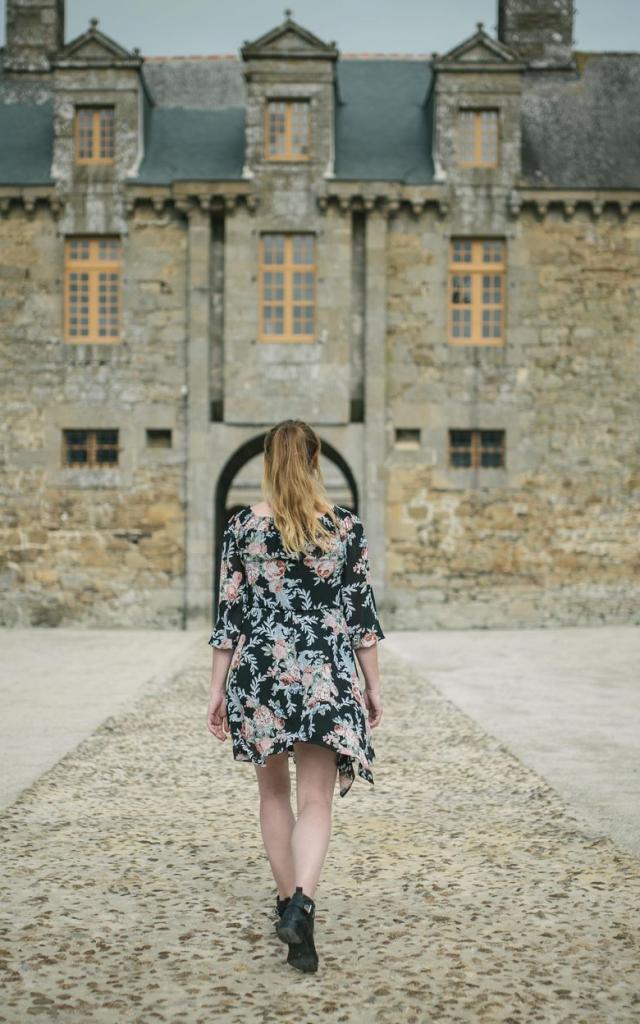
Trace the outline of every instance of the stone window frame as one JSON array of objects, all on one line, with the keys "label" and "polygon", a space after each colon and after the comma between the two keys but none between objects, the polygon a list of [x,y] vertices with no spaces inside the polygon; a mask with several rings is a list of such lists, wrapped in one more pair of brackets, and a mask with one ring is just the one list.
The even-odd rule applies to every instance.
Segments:
[{"label": "stone window frame", "polygon": [[[456,140],[457,154],[457,163],[459,167],[499,168],[500,160],[501,130],[500,108],[495,106],[478,107],[464,104],[458,107]],[[483,122],[487,121],[486,114],[492,115],[489,124],[495,124],[495,130],[491,129],[489,139],[495,141],[495,160],[485,161],[481,159],[483,144]],[[463,159],[463,139],[465,132],[465,125],[466,115],[472,115],[471,136],[474,156],[472,160]]]},{"label": "stone window frame", "polygon": [[[118,427],[74,427],[63,427],[61,434],[61,467],[67,469],[81,470],[96,469],[100,470],[118,468],[122,447],[120,440],[120,432]],[[80,447],[85,448],[88,456],[86,462],[69,461],[69,455],[72,450]],[[111,452],[115,451],[116,458],[112,461],[101,462],[98,457],[100,448]],[[69,437],[73,434],[86,434],[86,444],[73,443]],[[100,443],[99,434],[115,434],[115,443],[104,440]]]},{"label": "stone window frame", "polygon": [[[127,489],[133,486],[141,465],[157,465],[158,461],[176,460],[176,453],[169,451],[147,451],[144,445],[144,424],[158,422],[172,422],[173,412],[166,407],[156,408],[151,405],[136,406],[137,421],[133,421],[129,411],[110,401],[96,403],[63,401],[49,404],[44,409],[46,420],[42,452],[43,464],[46,468],[46,486],[64,489],[97,490]],[[62,434],[63,429],[89,430],[118,428],[119,463],[97,467],[64,465],[61,458]]]},{"label": "stone window frame", "polygon": [[[516,412],[498,406],[492,401],[479,401],[472,406],[465,402],[445,401],[430,406],[425,426],[423,444],[426,462],[429,467],[430,485],[434,490],[460,492],[478,489],[493,490],[520,489],[523,481],[544,456],[546,448],[535,436],[536,420],[534,410]],[[448,433],[450,428],[463,429],[491,429],[504,431],[507,456],[504,467],[449,467],[448,462]]]},{"label": "stone window frame", "polygon": [[[453,234],[449,237],[447,287],[447,341],[451,346],[504,347],[506,343],[507,291],[507,240],[505,236]],[[493,310],[500,313],[501,336],[481,336],[484,312]],[[470,277],[470,302],[454,302],[454,283],[455,277]],[[470,311],[471,336],[454,335],[454,312]],[[485,291],[482,276],[498,277],[501,302],[484,301]],[[497,260],[484,260],[485,246],[494,246],[501,245],[501,258]],[[470,252],[470,259],[455,259],[456,252]],[[495,281],[489,285],[489,293],[496,287]],[[461,284],[458,289],[463,292],[466,286]]]},{"label": "stone window frame", "polygon": [[[310,230],[284,230],[265,228],[259,232],[258,243],[258,324],[257,339],[259,344],[272,343],[314,343],[317,338],[317,317],[318,297],[317,292],[318,278],[317,274],[318,260],[316,231]],[[282,303],[266,303],[282,305],[284,309],[284,323],[285,329],[283,334],[266,333],[264,316],[265,304],[265,273],[272,272],[274,267],[282,268],[284,291]],[[313,329],[309,334],[294,334],[292,329],[293,325],[293,276],[297,267],[297,272],[311,273],[313,296],[311,300],[300,300],[299,304],[312,307]],[[284,260],[282,264],[265,262],[265,237],[274,235],[284,237]],[[313,263],[295,263],[291,255],[296,235],[311,239],[313,247]]]},{"label": "stone window frame", "polygon": [[[114,166],[116,155],[116,117],[114,104],[83,104],[75,104],[74,111],[74,161],[77,166]],[[82,115],[91,114],[91,153],[87,156],[81,155]],[[106,137],[110,143],[106,154],[102,152],[102,146],[105,136],[103,129],[102,117],[105,113],[109,115],[108,123],[110,127]]]},{"label": "stone window frame", "polygon": [[[116,234],[92,235],[72,233],[64,236],[63,335],[64,344],[118,344],[122,342],[123,300],[122,237]],[[114,275],[115,283],[117,329],[115,334],[101,334],[101,308],[105,319],[111,320],[114,302],[108,300],[113,297]],[[76,313],[76,320],[83,312],[81,305],[85,306],[88,334],[73,334],[72,313]],[[106,243],[116,243],[116,257],[109,258]],[[78,298],[74,309],[72,294],[80,295],[84,292],[86,300],[83,304]],[[80,256],[74,253],[74,245],[82,244],[80,251],[88,254]],[[105,312],[108,305],[109,313]]]},{"label": "stone window frame", "polygon": [[[504,428],[482,427],[448,427],[448,459],[447,464],[448,468],[453,470],[468,469],[506,469],[506,432]],[[482,464],[483,446],[482,434],[500,434],[500,445],[488,445],[486,450],[491,452],[498,451],[501,460],[495,465],[486,466]],[[468,450],[470,462],[468,466],[456,464],[454,458],[455,452]],[[470,434],[469,445],[456,444],[453,435],[457,433]]]},{"label": "stone window frame", "polygon": [[[264,108],[263,135],[264,142],[263,150],[265,162],[308,163],[311,159],[312,134],[311,130],[312,112],[312,97],[301,95],[270,95],[265,96]],[[279,103],[285,105],[285,133],[286,147],[283,153],[272,153],[269,145],[271,119],[270,106]],[[307,153],[298,153],[291,148],[292,138],[292,125],[294,108],[296,104],[303,104],[306,109]]]}]

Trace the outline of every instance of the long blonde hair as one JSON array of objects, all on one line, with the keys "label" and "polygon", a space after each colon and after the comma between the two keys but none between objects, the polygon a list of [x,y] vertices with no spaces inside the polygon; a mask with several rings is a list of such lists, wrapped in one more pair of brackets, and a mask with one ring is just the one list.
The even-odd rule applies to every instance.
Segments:
[{"label": "long blonde hair", "polygon": [[272,508],[274,522],[281,535],[285,550],[293,554],[301,552],[307,543],[311,542],[326,551],[334,535],[317,517],[317,513],[327,514],[337,527],[338,519],[328,499],[320,466],[321,440],[309,423],[295,419],[286,419],[272,427],[265,436],[263,473],[261,487]]}]

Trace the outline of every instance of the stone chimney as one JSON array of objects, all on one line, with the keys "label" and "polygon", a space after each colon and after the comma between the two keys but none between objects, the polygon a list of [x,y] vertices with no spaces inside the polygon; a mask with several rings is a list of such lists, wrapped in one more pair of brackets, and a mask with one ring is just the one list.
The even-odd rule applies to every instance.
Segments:
[{"label": "stone chimney", "polygon": [[498,39],[518,52],[535,68],[571,64],[573,43],[574,0],[498,0]]},{"label": "stone chimney", "polygon": [[65,11],[64,0],[7,0],[6,9],[6,44],[4,52],[4,70],[21,71],[46,71],[50,69],[51,59],[64,43],[64,25]]}]

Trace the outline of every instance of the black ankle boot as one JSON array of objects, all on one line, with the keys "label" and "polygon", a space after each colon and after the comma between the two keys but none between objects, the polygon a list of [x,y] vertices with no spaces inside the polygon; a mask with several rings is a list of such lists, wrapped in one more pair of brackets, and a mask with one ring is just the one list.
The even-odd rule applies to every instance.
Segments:
[{"label": "black ankle boot", "polygon": [[287,962],[292,966],[304,972],[316,971],[318,966],[318,956],[314,942],[315,901],[305,894],[301,886],[297,886],[287,906],[284,910],[280,921],[276,923],[276,931],[281,940],[288,943],[290,947]]},{"label": "black ankle boot", "polygon": [[283,914],[288,906],[291,896],[286,896],[283,900],[279,896],[275,896],[275,924],[278,924],[282,918]]}]

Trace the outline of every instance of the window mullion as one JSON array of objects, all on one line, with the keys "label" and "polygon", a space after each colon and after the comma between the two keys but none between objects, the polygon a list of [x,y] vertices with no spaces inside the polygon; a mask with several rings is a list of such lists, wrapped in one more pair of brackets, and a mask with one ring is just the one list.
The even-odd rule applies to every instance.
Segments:
[{"label": "window mullion", "polygon": [[94,161],[98,161],[100,157],[100,112],[98,108],[93,110],[92,125],[92,135],[91,158]]},{"label": "window mullion", "polygon": [[99,290],[98,289],[98,240],[92,239],[89,245],[89,259],[88,263],[89,283],[89,340],[95,342],[98,337],[97,323],[98,315],[97,311]]},{"label": "window mullion", "polygon": [[259,298],[259,335],[261,339],[265,337],[265,243],[264,236],[259,237],[258,262]]},{"label": "window mullion", "polygon": [[285,261],[284,282],[284,339],[290,340],[292,336],[292,261],[292,254],[293,238],[289,233],[284,239],[284,257]]},{"label": "window mullion", "polygon": [[479,303],[481,296],[479,285],[481,282],[477,269],[471,270],[471,296],[472,320],[471,341],[476,342],[479,337],[479,329],[478,325],[479,319]]},{"label": "window mullion", "polygon": [[285,143],[283,156],[289,158],[291,155],[291,127],[292,107],[291,102],[285,102]]}]

